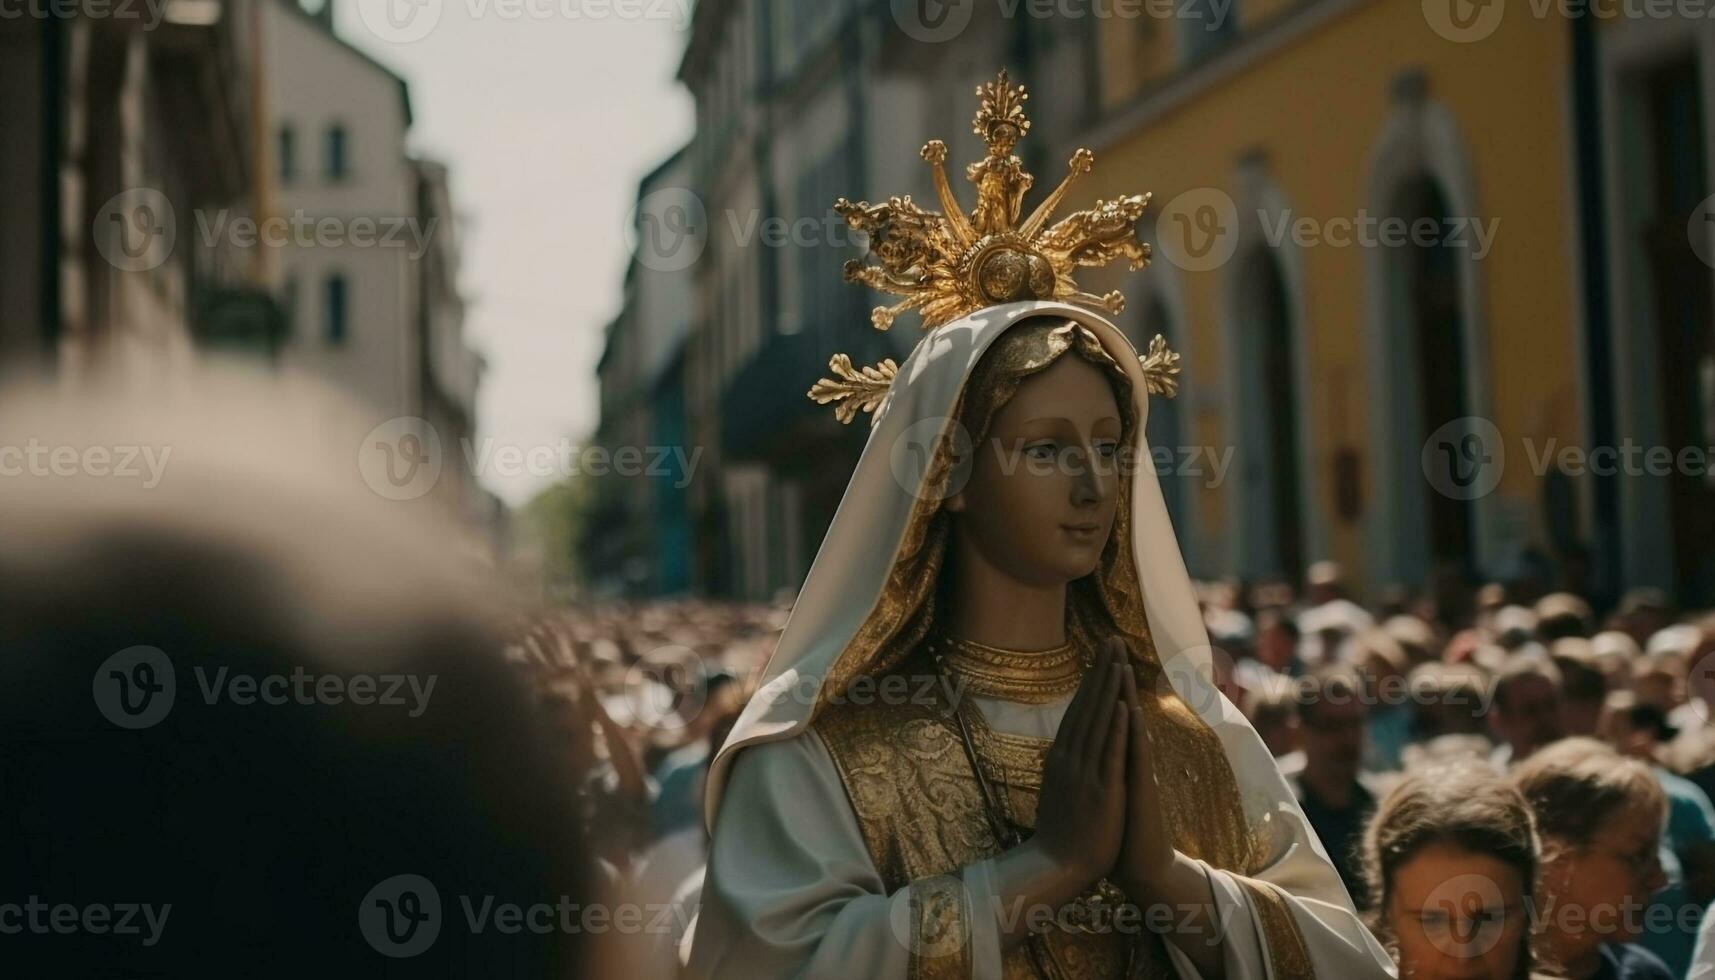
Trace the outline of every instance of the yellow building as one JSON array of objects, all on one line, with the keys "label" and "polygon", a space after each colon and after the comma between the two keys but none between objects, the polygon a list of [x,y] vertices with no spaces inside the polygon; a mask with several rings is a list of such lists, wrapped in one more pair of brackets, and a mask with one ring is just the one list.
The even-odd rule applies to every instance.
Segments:
[{"label": "yellow building", "polygon": [[[1316,559],[1339,559],[1364,592],[1458,577],[1573,585],[1605,600],[1634,585],[1661,586],[1688,600],[1715,600],[1715,344],[1709,283],[1715,256],[1707,167],[1715,20],[1694,15],[1701,0],[1598,0],[1599,15],[1569,18],[1559,0],[834,0],[707,0],[698,4],[682,74],[700,106],[689,181],[710,214],[820,226],[834,197],[934,196],[916,149],[929,137],[947,139],[954,161],[974,159],[968,92],[1003,66],[1030,87],[1033,130],[1018,150],[1045,193],[1079,144],[1098,157],[1066,207],[1145,190],[1155,193],[1142,236],[1157,246],[1150,269],[1090,271],[1087,288],[1121,288],[1131,300],[1123,322],[1140,343],[1161,331],[1186,358],[1184,394],[1153,409],[1149,439],[1194,574],[1297,577]],[[877,338],[863,320],[871,301],[836,281],[851,248],[838,237],[784,248],[714,239],[699,266],[685,371],[696,442],[709,445],[696,503],[702,590],[763,597],[802,580],[862,439],[771,378],[816,378],[829,350],[904,355],[916,338],[910,326]]]},{"label": "yellow building", "polygon": [[1597,592],[1650,584],[1706,600],[1715,589],[1715,491],[1707,452],[1715,445],[1715,339],[1711,327],[1707,228],[1708,80],[1715,35],[1711,20],[1631,16],[1621,4],[1601,5],[1614,15],[1580,20],[1523,0],[1283,0],[1156,4],[1106,0],[1089,15],[1100,67],[1099,114],[1082,139],[1098,156],[1081,198],[1152,190],[1154,264],[1145,272],[1089,277],[1094,288],[1124,287],[1138,337],[1164,332],[1186,358],[1185,401],[1152,421],[1152,442],[1174,447],[1167,482],[1194,571],[1295,575],[1312,559],[1338,558],[1364,585],[1419,584],[1439,565],[1490,578],[1530,572],[1539,553],[1576,578],[1587,564]]}]

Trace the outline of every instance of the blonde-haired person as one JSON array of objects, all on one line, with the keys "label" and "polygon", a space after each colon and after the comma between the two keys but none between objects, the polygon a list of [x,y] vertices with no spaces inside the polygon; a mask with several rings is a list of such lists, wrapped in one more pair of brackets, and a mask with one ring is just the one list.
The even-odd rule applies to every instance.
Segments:
[{"label": "blonde-haired person", "polygon": [[1476,758],[1418,770],[1405,777],[1382,800],[1364,838],[1362,854],[1370,897],[1372,928],[1397,959],[1401,980],[1524,980],[1536,974],[1530,923],[1538,875],[1539,845],[1533,816],[1521,793],[1488,765]]},{"label": "blonde-haired person", "polygon": [[1668,800],[1648,765],[1622,756],[1594,738],[1570,738],[1548,745],[1514,768],[1510,778],[1532,808],[1543,845],[1540,913],[1537,924],[1540,948],[1570,980],[1672,980],[1674,974],[1652,953],[1635,944],[1645,929],[1644,913],[1653,895],[1667,883],[1658,857]]}]

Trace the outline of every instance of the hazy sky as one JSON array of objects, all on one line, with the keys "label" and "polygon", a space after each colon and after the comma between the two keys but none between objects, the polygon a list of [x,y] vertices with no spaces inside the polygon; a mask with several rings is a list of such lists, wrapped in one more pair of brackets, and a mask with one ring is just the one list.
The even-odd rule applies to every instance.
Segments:
[{"label": "hazy sky", "polygon": [[[334,0],[337,32],[404,76],[410,84],[414,119],[410,147],[450,165],[455,208],[464,218],[462,283],[470,304],[466,336],[489,361],[479,403],[480,437],[522,447],[586,442],[597,420],[596,364],[604,325],[618,309],[627,254],[623,228],[639,179],[689,138],[693,129],[693,100],[673,78],[683,49],[685,13],[692,0]],[[553,479],[485,473],[483,482],[513,505],[521,504]]]}]

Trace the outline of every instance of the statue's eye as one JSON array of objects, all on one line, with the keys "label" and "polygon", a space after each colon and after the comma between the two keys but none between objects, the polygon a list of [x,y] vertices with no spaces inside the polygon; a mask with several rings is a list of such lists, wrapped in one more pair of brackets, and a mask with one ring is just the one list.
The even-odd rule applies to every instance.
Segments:
[{"label": "statue's eye", "polygon": [[1117,441],[1111,441],[1105,440],[1097,443],[1095,448],[1098,454],[1105,458],[1111,459],[1117,454],[1118,446]]},{"label": "statue's eye", "polygon": [[1056,444],[1051,441],[1042,441],[1027,445],[1023,452],[1032,459],[1045,460],[1051,460],[1055,458],[1057,450]]}]

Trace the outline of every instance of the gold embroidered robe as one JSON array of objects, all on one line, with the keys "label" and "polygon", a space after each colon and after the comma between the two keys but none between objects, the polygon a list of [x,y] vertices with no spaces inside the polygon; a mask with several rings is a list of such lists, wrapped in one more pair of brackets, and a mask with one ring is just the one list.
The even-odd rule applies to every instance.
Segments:
[{"label": "gold embroidered robe", "polygon": [[[1025,910],[972,907],[972,895],[956,876],[964,868],[1001,851],[957,727],[941,705],[917,697],[886,704],[842,704],[829,708],[813,725],[836,765],[870,855],[890,892],[914,886],[910,928],[913,978],[968,977],[971,916],[1021,914]],[[1243,875],[1268,859],[1266,838],[1247,825],[1232,772],[1218,738],[1175,694],[1145,698],[1152,743],[1162,755],[1158,774],[1178,850]],[[1096,934],[1050,926],[1045,932],[1047,968],[1067,980],[1178,976],[1159,937],[1142,927],[1142,913]],[[1015,825],[1033,828],[1044,759],[1052,740],[993,731],[977,712],[966,709],[972,739],[989,785],[1007,796],[1002,803]],[[1269,937],[1275,975],[1310,977],[1309,958],[1290,913],[1272,887],[1256,881],[1252,885]],[[1031,951],[1022,944],[1005,955],[1004,975],[1009,980],[1040,976]],[[919,660],[904,689],[933,690]]]}]

